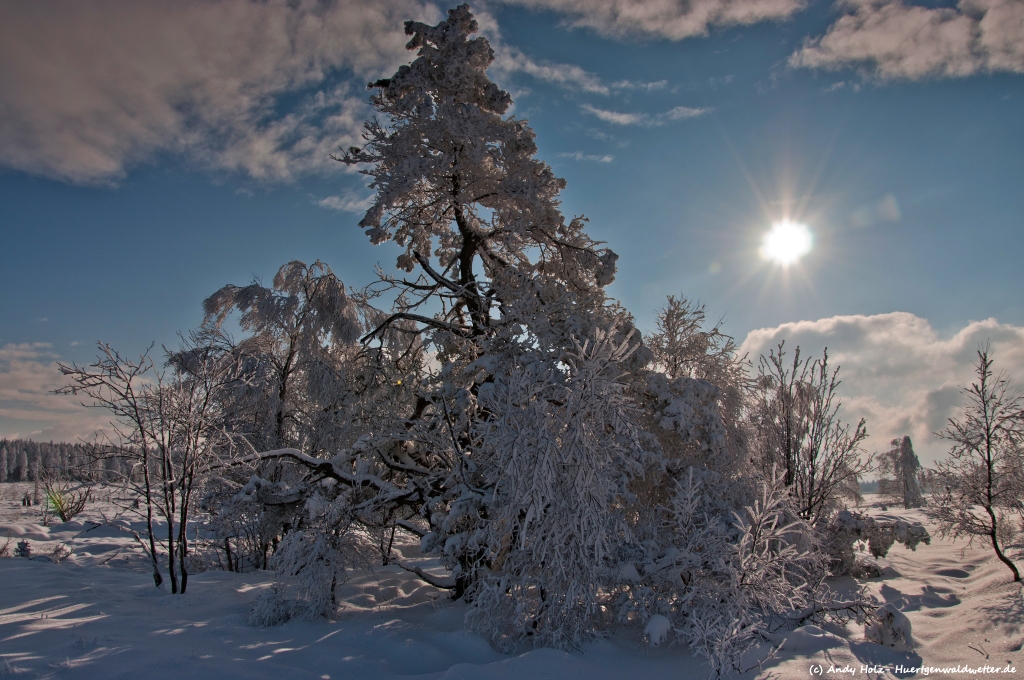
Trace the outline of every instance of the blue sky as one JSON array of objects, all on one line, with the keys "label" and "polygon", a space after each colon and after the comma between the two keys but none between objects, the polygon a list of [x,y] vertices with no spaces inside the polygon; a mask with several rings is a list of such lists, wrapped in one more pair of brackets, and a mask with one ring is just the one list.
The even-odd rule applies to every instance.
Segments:
[{"label": "blue sky", "polygon": [[[473,5],[498,58],[490,71],[537,133],[540,156],[568,181],[563,212],[589,216],[591,232],[620,254],[618,278],[610,289],[647,328],[668,293],[700,299],[754,355],[784,336],[843,357],[850,415],[867,415],[875,449],[887,447],[887,437],[911,432],[933,458],[942,447],[926,440],[956,405],[954,385],[970,376],[969,356],[980,340],[993,339],[997,363],[1024,377],[1024,3],[1014,0],[948,2],[752,0],[518,0]],[[354,142],[367,111],[364,84],[408,60],[400,23],[407,18],[437,21],[446,7],[418,1],[308,3],[47,1],[0,5],[0,436],[75,437],[94,422],[44,392],[56,386],[53,359],[88,361],[97,339],[134,353],[198,324],[202,299],[224,284],[270,278],[286,261],[323,259],[351,286],[370,282],[374,265],[392,266],[396,252],[371,245],[356,226],[367,191],[361,178],[328,159],[334,147]],[[815,242],[810,253],[788,269],[762,260],[758,248],[771,223],[787,217],[807,224]],[[878,347],[896,347],[882,384]]]}]

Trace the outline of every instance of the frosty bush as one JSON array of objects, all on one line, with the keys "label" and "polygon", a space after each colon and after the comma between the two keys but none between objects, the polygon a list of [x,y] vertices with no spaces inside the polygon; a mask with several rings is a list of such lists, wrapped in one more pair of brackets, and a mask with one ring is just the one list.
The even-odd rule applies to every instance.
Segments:
[{"label": "frosty bush", "polygon": [[249,625],[264,627],[272,627],[285,623],[291,619],[295,613],[296,605],[294,601],[286,597],[283,591],[285,587],[282,583],[275,582],[272,586],[257,597],[250,610]]},{"label": "frosty bush", "polygon": [[[338,606],[337,589],[346,581],[348,569],[356,565],[365,566],[369,546],[366,535],[354,526],[354,515],[350,495],[344,491],[335,494],[335,484],[325,481],[313,486],[298,515],[298,525],[283,536],[270,562],[277,576],[274,586],[259,597],[252,610],[250,620],[254,625],[273,626],[293,618],[313,619],[332,616]],[[254,478],[247,485],[249,491],[266,485],[265,481]]]},{"label": "frosty bush", "polygon": [[926,528],[919,523],[910,523],[900,519],[890,520],[877,520],[864,514],[842,509],[831,519],[825,532],[827,539],[826,548],[831,560],[830,568],[833,574],[840,575],[855,573],[857,566],[855,552],[855,543],[862,541],[866,543],[871,554],[876,558],[885,557],[894,542],[899,542],[907,548],[914,551],[919,543],[930,544],[931,538]]},{"label": "frosty bush", "polygon": [[51,550],[48,555],[52,561],[59,564],[69,557],[73,553],[72,549],[62,543],[57,543]]},{"label": "frosty bush", "polygon": [[62,522],[67,522],[84,510],[85,506],[89,499],[91,489],[87,486],[78,486],[77,488],[69,483],[62,483],[47,479],[45,483],[45,496],[48,508],[58,515]]},{"label": "frosty bush", "polygon": [[753,503],[735,511],[721,498],[716,498],[720,476],[713,471],[700,472],[691,468],[687,477],[678,484],[656,540],[651,538],[620,553],[627,559],[617,567],[621,592],[616,606],[618,619],[649,621],[655,616],[666,616],[676,634],[709,660],[714,675],[737,670],[740,658],[775,629],[791,624],[790,613],[814,606],[827,572],[820,553],[815,550],[813,533],[806,524],[787,509],[788,501],[781,479],[766,483]]},{"label": "frosty bush", "polygon": [[595,342],[583,343],[561,355],[560,362],[544,361],[543,356],[524,356],[504,367],[478,392],[479,407],[495,415],[480,425],[477,433],[484,447],[481,463],[490,492],[483,500],[487,521],[468,541],[479,543],[490,570],[475,587],[469,619],[502,647],[510,649],[528,636],[538,645],[576,648],[592,637],[600,621],[601,592],[618,541],[625,530],[625,517],[615,506],[631,474],[640,470],[637,433],[621,381],[620,363],[633,351],[629,336],[618,342],[610,334],[598,334]]}]

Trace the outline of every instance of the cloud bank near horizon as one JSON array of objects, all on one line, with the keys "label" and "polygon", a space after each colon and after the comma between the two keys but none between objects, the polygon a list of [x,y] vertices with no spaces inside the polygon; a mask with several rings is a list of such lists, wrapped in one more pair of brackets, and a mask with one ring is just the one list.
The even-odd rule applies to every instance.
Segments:
[{"label": "cloud bank near horizon", "polygon": [[106,411],[83,407],[79,397],[65,395],[54,395],[53,391],[65,385],[66,381],[55,363],[59,358],[48,343],[20,343],[0,346],[0,438],[13,439],[31,439],[37,441],[73,442],[89,438],[98,431],[109,430],[110,416]]},{"label": "cloud bank near horizon", "polygon": [[933,434],[945,427],[948,418],[957,416],[962,402],[960,388],[973,382],[977,349],[990,342],[996,372],[1004,371],[1015,379],[1014,384],[1024,386],[1024,328],[1000,323],[994,319],[972,322],[949,337],[942,337],[925,319],[903,311],[869,316],[853,315],[790,323],[749,332],[739,349],[754,361],[784,340],[789,359],[798,345],[803,356],[819,357],[827,346],[830,365],[841,367],[839,392],[843,403],[843,417],[850,422],[865,417],[870,437],[867,443],[868,451],[887,451],[891,439],[910,434],[922,464],[929,466],[946,455],[949,446]]}]

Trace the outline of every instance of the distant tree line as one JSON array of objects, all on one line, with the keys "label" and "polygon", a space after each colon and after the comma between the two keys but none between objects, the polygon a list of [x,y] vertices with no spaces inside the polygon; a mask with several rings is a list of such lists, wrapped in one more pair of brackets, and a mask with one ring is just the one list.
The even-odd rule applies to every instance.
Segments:
[{"label": "distant tree line", "polygon": [[76,481],[91,482],[112,481],[127,473],[128,468],[123,457],[99,457],[94,454],[92,445],[83,443],[45,442],[17,439],[0,439],[0,482],[35,482],[45,476]]}]

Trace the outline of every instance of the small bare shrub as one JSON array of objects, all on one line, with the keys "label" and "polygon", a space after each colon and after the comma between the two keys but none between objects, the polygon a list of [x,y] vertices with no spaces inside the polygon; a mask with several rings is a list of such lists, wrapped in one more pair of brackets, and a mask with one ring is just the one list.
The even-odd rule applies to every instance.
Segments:
[{"label": "small bare shrub", "polygon": [[89,498],[91,489],[87,486],[72,487],[70,483],[61,483],[46,481],[45,486],[45,491],[47,506],[60,517],[62,522],[67,522],[83,511]]},{"label": "small bare shrub", "polygon": [[57,543],[48,555],[55,563],[60,564],[72,554],[73,550],[63,543]]}]

